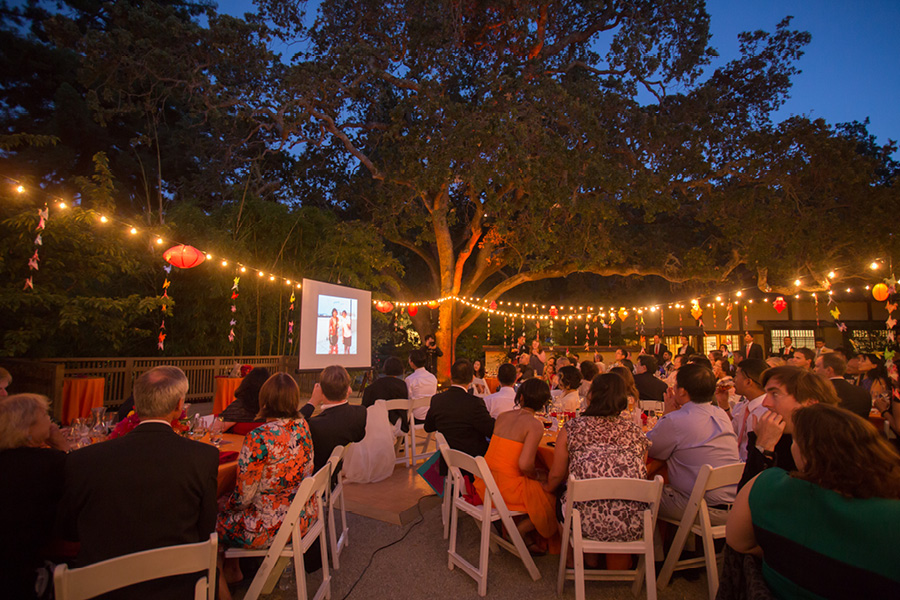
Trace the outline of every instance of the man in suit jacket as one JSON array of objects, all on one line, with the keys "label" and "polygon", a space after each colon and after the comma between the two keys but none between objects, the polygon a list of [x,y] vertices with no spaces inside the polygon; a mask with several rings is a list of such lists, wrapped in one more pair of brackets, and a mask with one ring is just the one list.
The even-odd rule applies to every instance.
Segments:
[{"label": "man in suit jacket", "polygon": [[658,364],[662,364],[663,360],[663,353],[668,351],[667,346],[662,342],[660,337],[658,334],[653,336],[653,343],[646,348],[645,352],[655,357]]},{"label": "man in suit jacket", "polygon": [[[77,565],[84,566],[122,555],[155,548],[205,541],[215,529],[217,510],[216,504],[218,453],[216,447],[184,438],[174,432],[170,423],[180,416],[188,388],[187,378],[179,368],[161,365],[143,373],[134,384],[135,411],[141,423],[127,435],[73,452],[67,457],[64,495],[60,510],[60,522],[68,539],[81,541]],[[124,596],[154,598],[191,596],[197,577],[192,575],[164,579],[126,588]]]},{"label": "man in suit jacket", "polygon": [[681,336],[680,339],[681,346],[678,348],[677,354],[687,357],[695,353],[695,350],[690,346],[689,342],[689,338],[686,336]]},{"label": "man in suit jacket", "polygon": [[650,355],[642,355],[638,357],[638,362],[635,366],[635,373],[634,377],[635,385],[639,393],[639,399],[663,402],[665,393],[668,388],[667,384],[654,376],[658,368],[658,364],[656,358]]},{"label": "man in suit jacket", "polygon": [[863,388],[852,384],[844,379],[843,375],[846,369],[846,361],[841,354],[833,352],[822,355],[815,360],[815,373],[824,379],[829,380],[834,387],[840,401],[839,406],[864,418],[868,419],[872,404],[872,400],[868,392]]},{"label": "man in suit jacket", "polygon": [[751,333],[747,332],[744,337],[745,343],[744,350],[745,358],[764,360],[762,347],[753,341],[754,339]]},{"label": "man in suit jacket", "polygon": [[783,338],[783,346],[777,355],[786,361],[794,357],[795,348],[792,345],[792,339],[789,335]]},{"label": "man in suit jacket", "polygon": [[[327,461],[335,447],[361,441],[365,436],[366,430],[367,410],[364,406],[350,405],[348,401],[350,390],[350,376],[344,367],[335,365],[325,368],[320,375],[319,382],[315,385],[310,401],[299,410],[308,423],[313,441],[314,463],[314,470],[318,471]],[[319,408],[323,409],[318,415],[312,416],[314,411]]]},{"label": "man in suit jacket", "polygon": [[[472,456],[483,456],[487,451],[489,443],[488,439],[493,434],[494,420],[490,415],[483,400],[467,391],[473,379],[473,366],[466,358],[455,362],[451,367],[451,387],[446,391],[433,396],[424,427],[426,432],[438,431],[443,434],[451,448],[461,451]],[[441,474],[446,474],[446,466],[441,462]]]},{"label": "man in suit jacket", "polygon": [[[393,356],[386,359],[383,366],[384,376],[367,386],[362,397],[362,406],[367,408],[372,405],[378,400],[408,399],[407,383],[399,377],[403,374],[403,364],[399,358]],[[388,415],[392,424],[400,420],[403,431],[408,431],[407,412],[400,410],[391,410]]]}]

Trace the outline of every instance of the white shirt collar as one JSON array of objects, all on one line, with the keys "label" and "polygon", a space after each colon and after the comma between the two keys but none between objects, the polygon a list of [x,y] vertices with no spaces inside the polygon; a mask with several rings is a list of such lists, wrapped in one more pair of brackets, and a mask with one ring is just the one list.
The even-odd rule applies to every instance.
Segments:
[{"label": "white shirt collar", "polygon": [[322,411],[335,407],[342,405],[348,404],[348,400],[345,400],[340,402],[334,403],[324,403],[320,406]]},{"label": "white shirt collar", "polygon": [[141,425],[149,423],[159,423],[164,424],[170,427],[171,429],[171,423],[165,420],[161,419],[145,419],[147,420],[143,420],[138,424]]}]

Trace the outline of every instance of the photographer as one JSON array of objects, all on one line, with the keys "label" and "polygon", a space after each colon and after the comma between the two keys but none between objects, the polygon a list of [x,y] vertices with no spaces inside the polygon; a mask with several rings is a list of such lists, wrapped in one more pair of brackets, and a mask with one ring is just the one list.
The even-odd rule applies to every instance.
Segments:
[{"label": "photographer", "polygon": [[437,359],[443,355],[442,350],[436,346],[436,338],[432,333],[425,336],[422,349],[423,349],[426,355],[425,369],[436,375]]}]

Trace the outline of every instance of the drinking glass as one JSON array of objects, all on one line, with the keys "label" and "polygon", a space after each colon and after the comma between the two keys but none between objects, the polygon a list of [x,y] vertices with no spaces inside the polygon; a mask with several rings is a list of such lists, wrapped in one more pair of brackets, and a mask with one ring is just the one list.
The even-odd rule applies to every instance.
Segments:
[{"label": "drinking glass", "polygon": [[211,424],[209,430],[210,443],[218,447],[222,446],[224,443],[222,439],[222,435],[224,430],[224,421],[221,417],[217,417]]}]

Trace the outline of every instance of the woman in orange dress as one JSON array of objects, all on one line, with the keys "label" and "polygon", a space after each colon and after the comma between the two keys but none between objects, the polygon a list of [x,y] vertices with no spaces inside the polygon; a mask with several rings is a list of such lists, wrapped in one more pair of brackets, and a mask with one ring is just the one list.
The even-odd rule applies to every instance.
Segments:
[{"label": "woman in orange dress", "polygon": [[[544,491],[535,466],[537,450],[544,432],[543,424],[534,414],[542,409],[552,400],[547,382],[534,378],[521,383],[514,400],[519,409],[502,413],[497,417],[492,438],[485,458],[502,497],[510,510],[524,512],[528,515],[517,521],[517,528],[528,544],[528,535],[532,537],[528,549],[534,553],[545,552],[546,545],[544,541],[556,535],[558,531],[555,515],[555,500],[553,495]],[[486,496],[484,481],[476,478],[475,487],[482,499]]]}]

